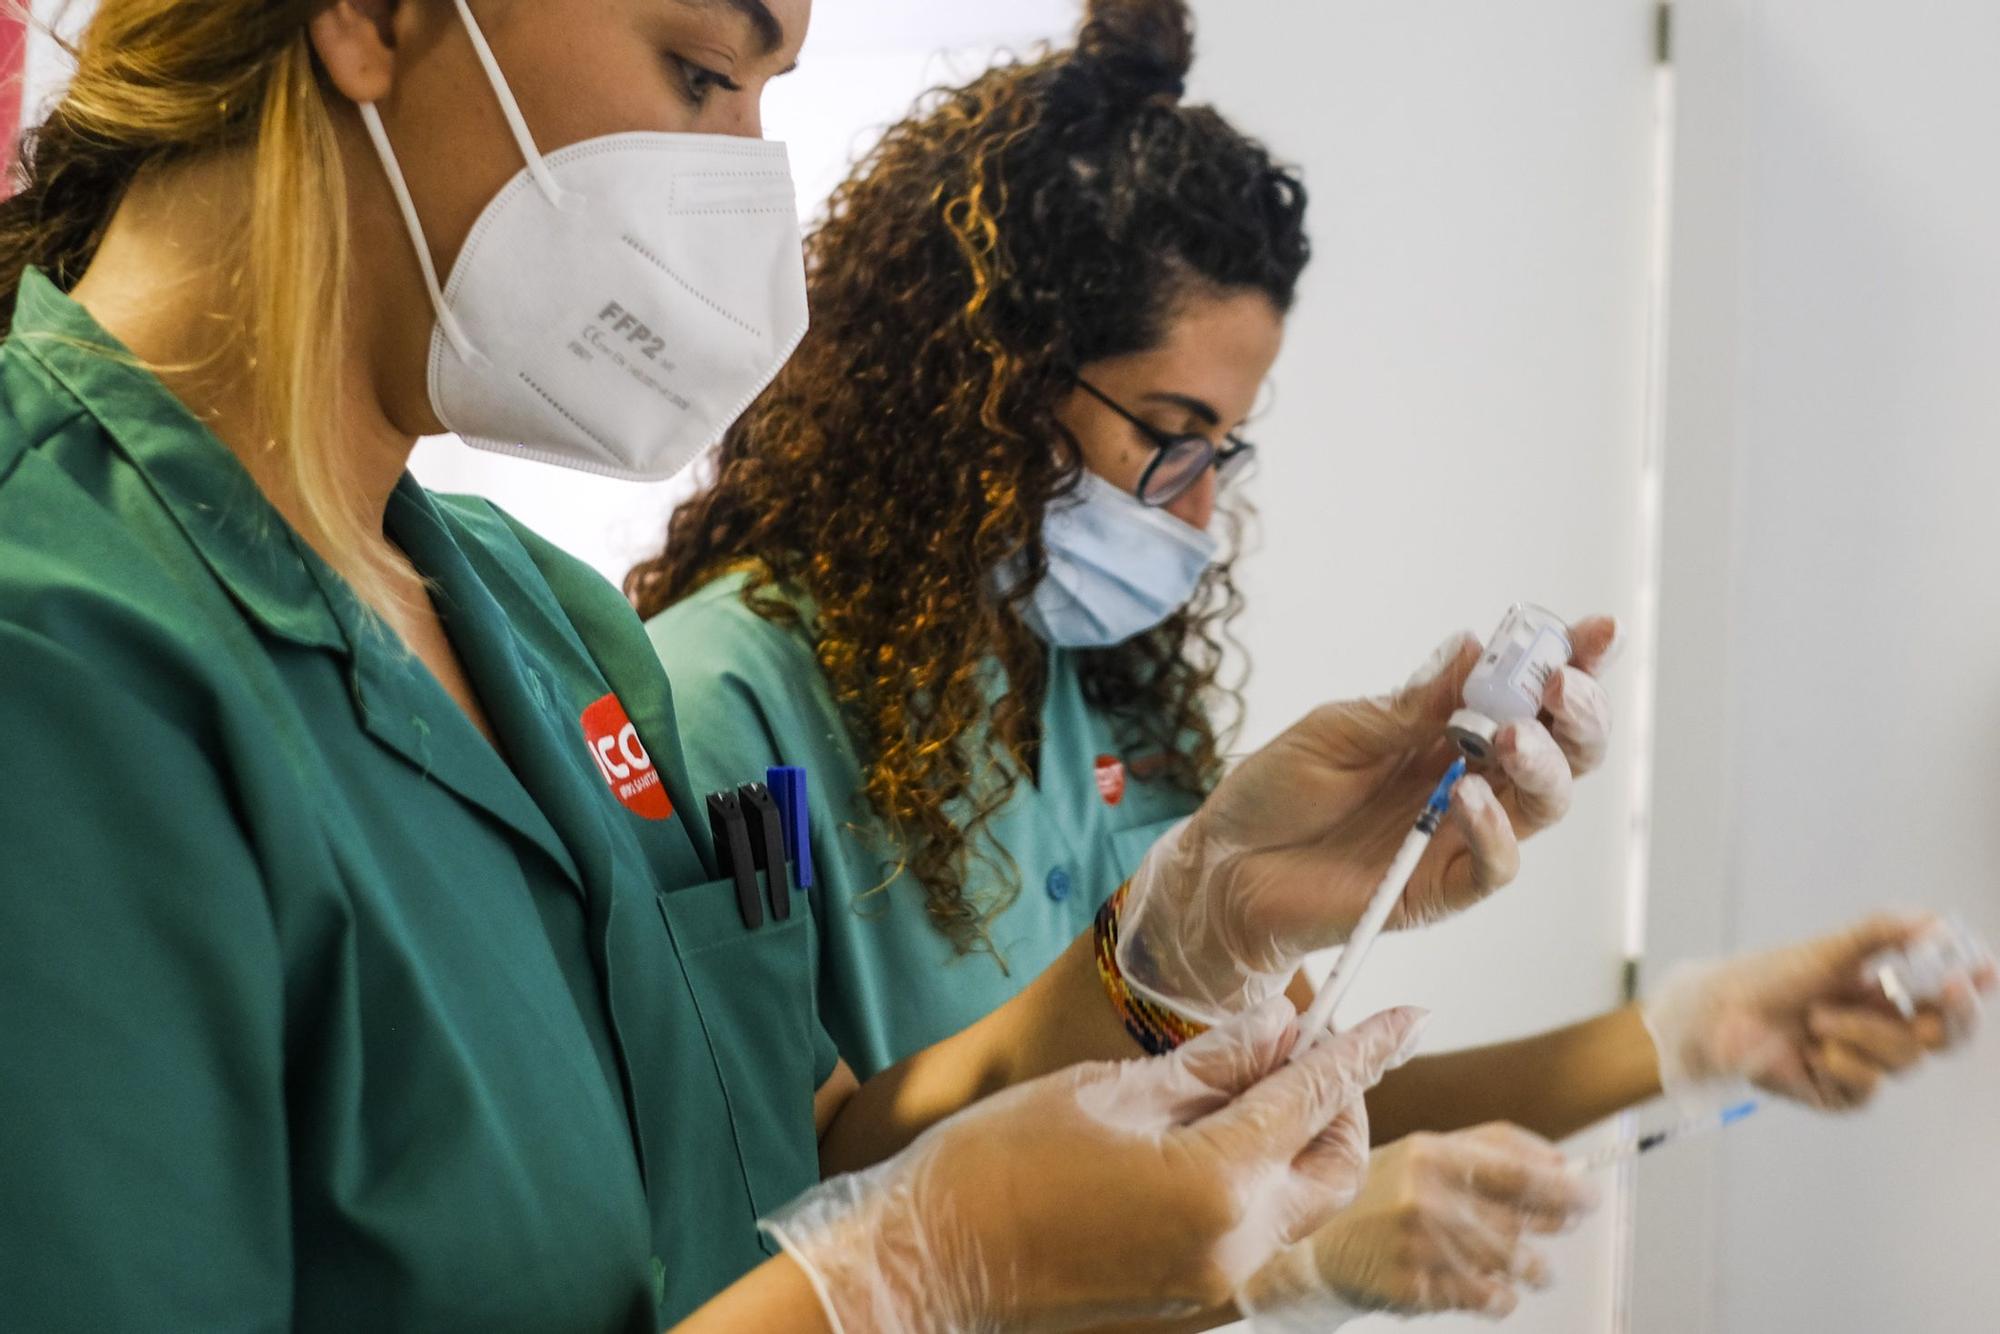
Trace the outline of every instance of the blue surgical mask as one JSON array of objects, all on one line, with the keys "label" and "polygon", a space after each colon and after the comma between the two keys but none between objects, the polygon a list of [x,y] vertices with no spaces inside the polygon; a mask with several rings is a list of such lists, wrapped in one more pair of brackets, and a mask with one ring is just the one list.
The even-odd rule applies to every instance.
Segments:
[{"label": "blue surgical mask", "polygon": [[[1021,612],[1028,624],[1046,643],[1062,648],[1095,648],[1116,645],[1154,629],[1186,605],[1220,552],[1215,538],[1086,471],[1074,493],[1054,500],[1044,516],[1043,535],[1049,570]],[[1013,588],[1009,573],[1003,570],[997,581],[1001,589]]]}]

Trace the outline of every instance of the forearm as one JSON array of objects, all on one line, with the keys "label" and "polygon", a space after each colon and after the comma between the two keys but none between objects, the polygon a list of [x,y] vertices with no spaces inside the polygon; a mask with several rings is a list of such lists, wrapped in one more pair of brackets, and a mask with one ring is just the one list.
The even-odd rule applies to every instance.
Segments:
[{"label": "forearm", "polygon": [[691,1316],[673,1327],[672,1334],[727,1334],[746,1329],[768,1330],[791,1334],[831,1334],[831,1328],[820,1301],[803,1269],[790,1258],[780,1257],[768,1261],[717,1295]]},{"label": "forearm", "polygon": [[914,1055],[865,1083],[843,1106],[821,1140],[821,1168],[828,1175],[868,1166],[895,1154],[929,1126],[1002,1089],[1086,1061],[1137,1057],[1142,1053],[1112,1009],[1096,971],[1092,936],[1087,931],[1017,996],[964,1031]]},{"label": "forearm", "polygon": [[1562,1029],[1513,1042],[1420,1059],[1391,1074],[1367,1098],[1374,1144],[1382,1145],[1419,1131],[1450,1132],[1497,1121],[1512,1122],[1554,1141],[1564,1139],[1607,1117],[1660,1095],[1657,1056],[1637,1007],[1628,1007]]}]

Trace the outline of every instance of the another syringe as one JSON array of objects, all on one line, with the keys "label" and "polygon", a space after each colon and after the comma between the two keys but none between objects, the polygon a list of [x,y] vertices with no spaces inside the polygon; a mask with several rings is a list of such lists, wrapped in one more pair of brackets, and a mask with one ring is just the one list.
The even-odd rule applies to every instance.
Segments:
[{"label": "another syringe", "polygon": [[1716,1133],[1754,1114],[1761,1105],[1755,1099],[1742,1102],[1717,1112],[1690,1117],[1672,1126],[1619,1143],[1612,1144],[1586,1157],[1569,1161],[1569,1171],[1575,1175],[1587,1175],[1686,1139]]},{"label": "another syringe", "polygon": [[1448,812],[1454,788],[1467,772],[1466,761],[1459,760],[1445,773],[1371,899],[1361,919],[1342,949],[1332,970],[1301,1021],[1300,1038],[1290,1058],[1296,1060],[1314,1046],[1329,1027],[1332,1016],[1359,973],[1360,967],[1403,895],[1423,855]]}]

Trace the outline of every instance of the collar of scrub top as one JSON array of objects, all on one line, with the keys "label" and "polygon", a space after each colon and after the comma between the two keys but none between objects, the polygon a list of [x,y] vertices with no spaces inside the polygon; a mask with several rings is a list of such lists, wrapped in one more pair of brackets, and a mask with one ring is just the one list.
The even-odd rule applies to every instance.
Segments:
[{"label": "collar of scrub top", "polygon": [[352,648],[308,563],[318,558],[302,547],[234,454],[116,339],[36,268],[22,275],[11,337],[101,424],[117,450],[137,469],[213,573],[245,611],[271,634],[304,647],[346,651]]},{"label": "collar of scrub top", "polygon": [[[251,620],[275,638],[340,655],[359,674],[385,657],[363,627],[361,605],[341,579],[298,539],[234,455],[117,341],[37,270],[23,276],[12,337],[102,426],[117,451],[136,469],[220,583]],[[533,842],[581,892],[583,881],[568,846],[489,743],[468,727],[457,739],[427,731],[407,710],[362,707],[369,733],[440,782]],[[440,523],[428,497],[406,473],[390,503],[436,528]]]}]

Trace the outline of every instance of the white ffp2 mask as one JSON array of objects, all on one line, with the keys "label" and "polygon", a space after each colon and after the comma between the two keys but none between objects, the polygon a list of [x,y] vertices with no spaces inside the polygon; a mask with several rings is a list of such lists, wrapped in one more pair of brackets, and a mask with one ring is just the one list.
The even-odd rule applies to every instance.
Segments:
[{"label": "white ffp2 mask", "polygon": [[527,164],[478,217],[442,290],[398,161],[375,106],[360,109],[411,233],[437,319],[429,357],[428,395],[439,420],[475,447],[617,478],[652,482],[672,476],[721,435],[764,389],[803,339],[808,321],[801,235],[785,145],[725,136],[647,132],[600,136],[542,156],[466,0],[455,3]]},{"label": "white ffp2 mask", "polygon": [[[1024,619],[1044,642],[1063,648],[1096,648],[1117,645],[1155,628],[1187,604],[1219,554],[1219,543],[1210,535],[1139,499],[1095,474],[1085,470],[1074,494],[1052,501],[1044,517],[1043,534],[1049,570],[1021,611]],[[996,582],[1005,591],[1018,582],[1018,573],[1004,570]]]}]

